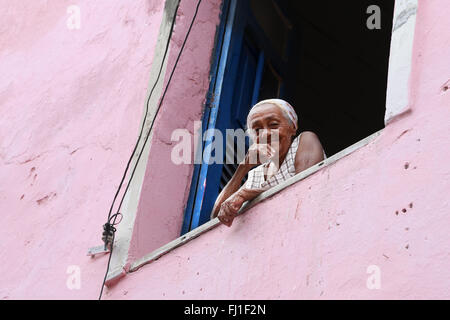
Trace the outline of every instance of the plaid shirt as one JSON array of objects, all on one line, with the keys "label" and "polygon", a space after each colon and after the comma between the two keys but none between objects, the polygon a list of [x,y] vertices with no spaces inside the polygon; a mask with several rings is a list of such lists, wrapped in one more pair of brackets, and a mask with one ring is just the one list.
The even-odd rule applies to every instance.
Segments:
[{"label": "plaid shirt", "polygon": [[[297,151],[299,144],[301,133],[293,141],[288,151],[285,159],[277,172],[265,182],[265,172],[267,172],[268,166],[270,162],[267,162],[255,168],[248,172],[248,178],[243,187],[250,189],[263,188],[269,188],[273,187],[286,180],[292,177],[296,174],[295,165],[295,159]],[[326,159],[326,155],[323,151],[324,159]]]},{"label": "plaid shirt", "polygon": [[251,189],[273,187],[293,176],[296,174],[295,169],[295,158],[298,147],[301,134],[293,140],[293,141],[282,164],[279,169],[272,177],[265,181],[265,173],[267,170],[269,163],[269,161],[255,168],[248,172],[248,178],[245,184],[245,188]]}]

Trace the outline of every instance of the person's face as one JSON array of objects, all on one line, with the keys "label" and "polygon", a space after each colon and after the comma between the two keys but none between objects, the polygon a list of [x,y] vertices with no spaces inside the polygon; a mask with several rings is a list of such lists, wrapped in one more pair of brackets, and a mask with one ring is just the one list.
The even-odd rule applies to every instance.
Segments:
[{"label": "person's face", "polygon": [[[279,155],[284,155],[288,150],[291,144],[292,138],[295,134],[295,129],[291,122],[287,119],[280,108],[272,104],[268,103],[269,104],[263,104],[254,109],[248,118],[249,127],[253,133],[252,138],[255,143],[268,143],[274,148]],[[279,141],[278,145],[272,141],[272,137],[276,137],[277,132]]]}]

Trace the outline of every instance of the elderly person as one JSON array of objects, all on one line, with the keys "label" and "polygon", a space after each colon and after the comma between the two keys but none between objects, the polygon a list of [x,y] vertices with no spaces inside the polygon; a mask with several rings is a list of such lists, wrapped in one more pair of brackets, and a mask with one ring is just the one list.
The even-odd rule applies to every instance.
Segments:
[{"label": "elderly person", "polygon": [[[211,218],[218,217],[222,223],[230,227],[234,218],[244,202],[251,200],[264,191],[274,186],[321,161],[326,157],[318,137],[313,132],[305,131],[295,137],[298,126],[297,114],[291,105],[282,99],[268,99],[260,102],[253,106],[247,117],[247,126],[250,132],[250,137],[254,143],[250,147],[244,159],[239,165],[232,178],[220,193],[215,203],[212,213]],[[248,172],[248,178],[244,185],[240,187],[242,180]]]}]

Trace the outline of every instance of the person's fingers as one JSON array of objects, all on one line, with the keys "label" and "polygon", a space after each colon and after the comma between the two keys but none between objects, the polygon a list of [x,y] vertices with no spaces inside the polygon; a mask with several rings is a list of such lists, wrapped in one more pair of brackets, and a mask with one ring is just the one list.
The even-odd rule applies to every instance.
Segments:
[{"label": "person's fingers", "polygon": [[255,143],[250,146],[250,147],[247,153],[246,158],[246,162],[252,164],[259,164],[267,162],[269,159],[273,158],[276,154],[276,150],[268,144],[266,143],[261,144],[259,143]]},{"label": "person's fingers", "polygon": [[249,149],[246,157],[249,164],[259,164],[258,154],[259,152],[259,144],[255,143],[256,144],[252,144]]},{"label": "person's fingers", "polygon": [[230,210],[229,206],[227,202],[224,202],[221,206],[221,208],[219,214],[220,215],[224,218],[226,218],[230,216],[231,216]]},{"label": "person's fingers", "polygon": [[273,158],[275,156],[275,152],[273,148],[269,146],[268,147],[269,151],[268,149],[269,158]]},{"label": "person's fingers", "polygon": [[270,146],[267,144],[263,146],[261,152],[263,152],[264,155],[269,158],[271,157],[271,153]]},{"label": "person's fingers", "polygon": [[234,212],[235,211],[230,208],[230,204],[228,202],[224,202],[221,206],[218,216],[220,222],[230,227],[233,221],[235,216]]},{"label": "person's fingers", "polygon": [[227,215],[224,215],[219,217],[219,221],[224,224],[228,226],[229,227],[230,227],[234,219],[235,218],[231,216],[231,217]]},{"label": "person's fingers", "polygon": [[232,226],[231,225],[235,217],[235,215],[230,211],[232,210],[228,210],[227,214],[225,216],[225,221],[228,226]]},{"label": "person's fingers", "polygon": [[275,150],[272,146],[268,145],[270,152],[274,155],[276,151]]},{"label": "person's fingers", "polygon": [[240,200],[240,195],[237,193],[235,193],[230,199],[230,201],[227,201],[227,207],[231,210],[233,214],[236,214],[239,210],[241,205]]},{"label": "person's fingers", "polygon": [[262,163],[266,162],[271,156],[269,149],[267,144],[260,144],[258,148],[258,152],[259,162]]},{"label": "person's fingers", "polygon": [[218,217],[220,221],[227,220],[227,218],[228,220],[227,215],[223,209],[220,209],[219,213],[217,217]]},{"label": "person's fingers", "polygon": [[225,216],[229,218],[233,218],[235,214],[235,210],[232,208],[230,204],[227,204],[227,205],[224,211]]},{"label": "person's fingers", "polygon": [[271,157],[275,155],[275,149],[273,148],[268,144],[267,143],[266,148],[267,152],[270,157]]},{"label": "person's fingers", "polygon": [[232,225],[233,219],[223,219],[221,222],[228,227],[230,227]]}]

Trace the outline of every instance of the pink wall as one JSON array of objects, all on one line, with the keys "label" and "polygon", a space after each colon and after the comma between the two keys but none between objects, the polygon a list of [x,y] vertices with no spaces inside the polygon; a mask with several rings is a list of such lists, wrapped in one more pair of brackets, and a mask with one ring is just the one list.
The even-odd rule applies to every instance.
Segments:
[{"label": "pink wall", "polygon": [[[115,299],[290,298],[450,298],[450,242],[447,237],[450,226],[450,167],[450,95],[442,89],[450,79],[450,40],[449,1],[419,2],[411,86],[411,111],[388,125],[374,142],[265,201],[238,218],[231,229],[220,226],[121,279],[117,284],[105,291],[104,298]],[[50,4],[44,0],[25,5],[18,2],[2,2],[0,53],[0,209],[2,213],[0,252],[0,299],[30,298],[97,299],[106,267],[107,255],[93,259],[86,256],[87,248],[100,244],[101,228],[120,177],[135,141],[143,109],[152,58],[163,10],[163,1],[78,1],[81,11],[81,30],[68,30],[66,26],[68,0]],[[190,169],[185,167],[164,171],[158,161],[168,162],[171,129],[187,127],[201,115],[197,104],[204,99],[212,40],[209,36],[217,21],[218,5],[212,0],[204,3],[199,22],[203,26],[193,38],[181,70],[194,67],[190,87],[185,84],[186,73],[177,73],[178,84],[171,87],[165,110],[159,117],[149,163],[159,169],[148,173],[142,194],[153,194],[152,183],[165,182],[161,192],[182,176],[181,186],[190,180]],[[180,213],[188,191],[179,185],[170,202],[141,200],[131,250],[132,258],[146,253],[160,240],[152,238],[150,211],[167,213],[170,234],[178,232],[181,225]],[[369,265],[378,265],[381,272],[381,290],[369,290],[366,286]],[[71,290],[66,286],[69,265],[80,266],[82,288]],[[174,31],[178,46],[193,8],[182,3],[179,28]],[[173,45],[168,71],[172,64],[177,47]],[[202,57],[202,64],[192,64],[194,55]],[[187,118],[179,117],[177,106],[181,107]],[[197,91],[188,91],[193,84]]]},{"label": "pink wall", "polygon": [[[0,206],[1,217],[0,232],[2,236],[0,243],[0,298],[97,298],[106,268],[107,256],[94,259],[86,256],[87,248],[101,244],[101,234],[112,199],[129,156],[135,143],[145,103],[152,58],[159,30],[164,2],[160,0],[99,0],[55,1],[34,0],[30,1],[1,1],[0,38]],[[81,29],[72,31],[67,26],[67,7],[74,4],[79,5],[81,16]],[[81,290],[69,290],[66,285],[69,265],[78,265],[81,271]]]},{"label": "pink wall", "polygon": [[[209,84],[210,65],[216,32],[218,26],[221,6],[221,0],[208,0],[201,3],[198,14],[178,64],[155,124],[153,137],[151,142],[150,153],[133,231],[128,260],[132,262],[180,236],[181,229],[192,177],[193,165],[189,164],[176,165],[170,160],[172,149],[178,142],[171,142],[171,135],[174,130],[185,127],[193,136],[194,132],[194,121],[201,121],[203,108]],[[191,21],[194,15],[197,0],[180,1],[173,39],[170,49],[169,62],[166,71],[165,86],[170,75]]]}]

